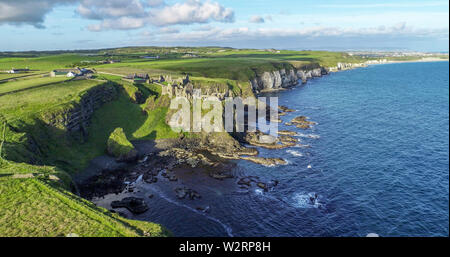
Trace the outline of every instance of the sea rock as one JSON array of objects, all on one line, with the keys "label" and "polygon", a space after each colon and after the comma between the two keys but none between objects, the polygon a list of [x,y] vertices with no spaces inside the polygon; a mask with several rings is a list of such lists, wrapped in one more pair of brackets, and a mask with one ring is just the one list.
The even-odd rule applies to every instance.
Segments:
[{"label": "sea rock", "polygon": [[281,135],[293,136],[297,135],[297,132],[293,131],[285,130],[281,130],[277,132],[280,136]]},{"label": "sea rock", "polygon": [[178,199],[183,199],[186,197],[191,198],[189,199],[194,200],[197,198],[201,198],[201,195],[197,192],[194,190],[188,188],[184,188],[178,187],[180,188],[176,188],[175,191]]},{"label": "sea rock", "polygon": [[148,210],[148,206],[142,198],[131,197],[127,197],[119,201],[114,201],[111,203],[111,207],[115,209],[118,208],[125,208],[129,210],[131,212],[135,214],[140,214],[145,212]]},{"label": "sea rock", "polygon": [[292,119],[291,123],[296,125],[297,128],[306,129],[308,129],[312,127],[310,126],[317,124],[314,122],[306,120],[309,119],[305,116],[299,116]]},{"label": "sea rock", "polygon": [[229,174],[225,174],[221,172],[220,173],[214,172],[212,172],[208,175],[213,178],[219,180],[223,180],[229,178],[233,178],[233,176]]},{"label": "sea rock", "polygon": [[180,199],[184,199],[186,196],[188,192],[187,193],[187,189],[183,188],[176,188],[175,190],[177,198]]},{"label": "sea rock", "polygon": [[252,182],[250,178],[246,177],[242,178],[236,183],[239,185],[245,185],[249,187],[251,186],[251,182]]},{"label": "sea rock", "polygon": [[279,109],[283,112],[295,112],[295,110],[291,109],[287,108],[289,107],[282,106],[278,106]]},{"label": "sea rock", "polygon": [[144,173],[143,177],[143,181],[150,184],[152,183],[156,183],[157,181],[157,177],[151,172],[148,172]]},{"label": "sea rock", "polygon": [[269,189],[266,183],[260,182],[258,182],[257,185],[259,187],[265,191],[267,192]]},{"label": "sea rock", "polygon": [[246,157],[241,157],[242,160],[246,160],[259,164],[266,166],[270,166],[268,167],[279,165],[284,165],[288,163],[284,160],[280,158],[274,158],[256,157],[248,157],[244,156]]}]

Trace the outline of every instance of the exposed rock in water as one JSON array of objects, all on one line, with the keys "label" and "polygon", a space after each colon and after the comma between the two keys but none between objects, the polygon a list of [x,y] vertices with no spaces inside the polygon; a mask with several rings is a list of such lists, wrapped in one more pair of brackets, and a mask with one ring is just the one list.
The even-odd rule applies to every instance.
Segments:
[{"label": "exposed rock in water", "polygon": [[239,185],[245,185],[249,187],[251,186],[251,184],[252,180],[248,177],[243,177],[245,178],[241,178],[237,183]]},{"label": "exposed rock in water", "polygon": [[256,146],[263,147],[269,149],[281,149],[289,147],[295,146],[296,139],[288,136],[278,137],[266,134],[260,131],[255,131],[257,132],[250,132],[246,134],[244,139],[248,144]]},{"label": "exposed rock in water", "polygon": [[279,109],[283,112],[293,112],[296,110],[290,109],[288,107],[282,106],[278,106]]},{"label": "exposed rock in water", "polygon": [[258,182],[257,185],[259,187],[265,191],[267,192],[269,189],[266,183],[260,182]]},{"label": "exposed rock in water", "polygon": [[221,172],[220,173],[212,172],[208,175],[213,178],[218,180],[222,180],[230,178],[232,178],[234,177],[230,174],[225,174]]},{"label": "exposed rock in water", "polygon": [[197,198],[201,198],[200,194],[194,190],[186,188],[179,188],[181,187],[177,188],[176,187],[175,192],[176,194],[178,199],[185,199],[183,198],[188,197],[192,200],[193,200]]},{"label": "exposed rock in water", "polygon": [[151,172],[146,172],[143,176],[143,181],[150,184],[152,183],[156,183],[157,182],[157,178],[156,175],[155,175]]},{"label": "exposed rock in water", "polygon": [[269,166],[284,165],[288,163],[284,160],[280,158],[271,158],[259,157],[255,157],[251,156],[253,157],[241,157],[241,159],[246,160],[259,164],[266,166]]},{"label": "exposed rock in water", "polygon": [[312,128],[311,127],[312,125],[316,125],[316,123],[311,121],[308,121],[306,116],[299,116],[295,118],[291,121],[291,124],[295,124],[297,128],[306,129]]},{"label": "exposed rock in water", "polygon": [[135,214],[140,214],[145,212],[148,210],[148,206],[142,198],[131,197],[127,197],[119,201],[115,201],[111,202],[111,207],[115,209],[118,208],[125,208],[127,209],[131,212]]},{"label": "exposed rock in water", "polygon": [[297,135],[297,132],[293,131],[285,130],[281,130],[277,132],[279,133],[277,134],[282,135],[293,136]]}]

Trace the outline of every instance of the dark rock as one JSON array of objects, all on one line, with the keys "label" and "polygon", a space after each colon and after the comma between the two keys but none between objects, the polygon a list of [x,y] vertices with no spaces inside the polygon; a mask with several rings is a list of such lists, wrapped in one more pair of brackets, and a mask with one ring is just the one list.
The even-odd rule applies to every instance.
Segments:
[{"label": "dark rock", "polygon": [[247,177],[243,177],[245,178],[241,178],[238,182],[239,185],[246,185],[250,187],[251,185],[251,179]]},{"label": "dark rock", "polygon": [[175,191],[178,199],[184,199],[188,193],[186,189],[184,188],[176,188]]},{"label": "dark rock", "polygon": [[194,200],[196,198],[201,198],[200,194],[197,192],[193,190],[189,190],[189,196],[191,200]]},{"label": "dark rock", "polygon": [[119,201],[114,201],[111,203],[111,207],[114,208],[125,208],[129,210],[131,212],[135,214],[140,214],[145,212],[148,210],[148,206],[142,198],[131,197],[127,197]]},{"label": "dark rock", "polygon": [[259,187],[265,191],[268,191],[269,188],[268,188],[267,184],[262,182],[258,182],[257,185]]},{"label": "dark rock", "polygon": [[175,175],[171,175],[168,177],[169,181],[173,181],[172,182],[178,181],[178,179]]},{"label": "dark rock", "polygon": [[283,112],[293,112],[296,111],[288,108],[289,107],[282,106],[278,106],[279,109]]},{"label": "dark rock", "polygon": [[229,178],[233,178],[233,176],[229,174],[225,174],[221,173],[211,172],[209,175],[213,178],[219,180],[223,180]]}]

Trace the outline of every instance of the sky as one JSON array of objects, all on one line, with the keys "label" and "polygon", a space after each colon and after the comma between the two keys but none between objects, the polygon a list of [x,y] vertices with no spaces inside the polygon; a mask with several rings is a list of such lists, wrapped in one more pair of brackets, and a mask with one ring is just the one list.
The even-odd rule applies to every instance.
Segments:
[{"label": "sky", "polygon": [[0,51],[51,50],[95,49],[128,46],[219,46],[241,48],[267,48],[301,50],[331,50],[337,51],[366,50],[448,52],[449,38],[449,2],[440,0],[376,1],[353,0],[339,1],[310,0],[119,0],[0,0]]}]

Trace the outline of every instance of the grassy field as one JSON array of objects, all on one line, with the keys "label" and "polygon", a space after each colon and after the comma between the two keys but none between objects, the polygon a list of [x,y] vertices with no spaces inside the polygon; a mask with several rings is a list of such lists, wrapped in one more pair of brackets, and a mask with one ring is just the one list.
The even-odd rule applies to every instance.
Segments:
[{"label": "grassy field", "polygon": [[0,159],[0,166],[2,173],[12,168],[16,173],[19,168],[21,174],[10,175],[5,173],[0,178],[0,236],[68,236],[72,234],[79,236],[109,236],[166,236],[171,234],[159,225],[151,223],[127,220],[102,208],[97,207],[91,203],[71,193],[65,188],[60,185],[56,176],[52,177],[52,172],[47,170],[47,176],[41,175],[34,166],[25,168],[33,173],[25,173],[24,165],[6,164]]},{"label": "grassy field", "polygon": [[[113,81],[120,81],[113,77],[108,79],[69,81],[65,78],[45,78],[21,80],[0,84],[0,149],[0,236],[62,236],[73,233],[83,236],[164,236],[169,234],[161,226],[151,223],[126,220],[94,206],[90,203],[70,193],[71,175],[82,171],[92,158],[105,154],[106,144],[109,134],[117,127],[123,127],[129,139],[152,139],[164,137],[178,137],[165,123],[165,114],[168,108],[162,107],[148,114],[144,112],[145,104],[137,104],[132,102],[124,84],[119,84]],[[80,140],[67,135],[66,131],[46,123],[46,117],[74,107],[86,92],[99,86],[114,87],[118,93],[116,99],[104,105],[94,113],[88,133],[88,140]],[[155,85],[138,85],[129,84],[125,86],[135,91],[142,91],[143,96],[160,95],[160,89]],[[62,183],[47,183],[49,176]]]},{"label": "grassy field", "polygon": [[43,77],[39,78],[28,78],[15,81],[11,81],[3,83],[0,83],[0,95],[3,95],[7,93],[16,92],[27,90],[34,88],[46,86],[67,80],[69,78],[63,77]]}]

